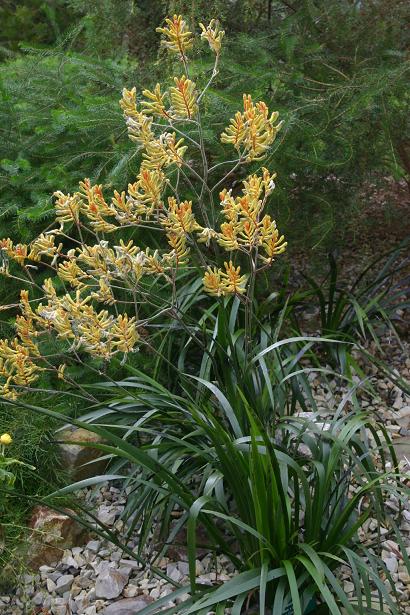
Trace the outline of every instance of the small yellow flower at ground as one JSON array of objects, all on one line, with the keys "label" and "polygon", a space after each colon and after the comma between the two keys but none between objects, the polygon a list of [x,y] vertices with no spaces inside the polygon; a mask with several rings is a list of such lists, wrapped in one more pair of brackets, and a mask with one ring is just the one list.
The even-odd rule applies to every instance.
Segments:
[{"label": "small yellow flower at ground", "polygon": [[0,444],[5,445],[10,445],[12,442],[12,438],[10,434],[6,433],[5,433],[0,436]]}]

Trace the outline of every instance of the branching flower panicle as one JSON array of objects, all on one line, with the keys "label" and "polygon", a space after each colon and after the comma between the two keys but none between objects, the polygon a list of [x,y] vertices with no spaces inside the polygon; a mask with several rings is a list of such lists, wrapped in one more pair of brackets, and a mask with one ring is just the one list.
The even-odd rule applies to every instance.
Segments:
[{"label": "branching flower panicle", "polygon": [[[222,142],[232,144],[240,156],[224,180],[210,183],[211,174],[220,164],[208,166],[200,109],[203,97],[216,74],[224,33],[215,19],[206,27],[200,23],[201,39],[206,40],[216,57],[210,80],[202,88],[189,79],[187,53],[193,46],[194,38],[181,16],[174,16],[159,30],[169,51],[177,54],[184,63],[185,74],[174,78],[172,86],[163,91],[158,83],[153,90],[143,89],[141,103],[137,102],[137,88],[123,89],[121,103],[130,139],[136,144],[141,157],[140,169],[125,190],[109,192],[102,186],[85,179],[74,194],[54,193],[56,228],[43,233],[29,244],[15,243],[8,237],[0,241],[0,273],[12,277],[17,266],[33,292],[23,289],[20,298],[20,312],[15,321],[16,338],[0,341],[0,395],[15,398],[38,380],[46,369],[66,384],[70,383],[68,354],[77,362],[85,352],[98,362],[108,362],[113,356],[122,355],[122,360],[147,342],[152,321],[152,330],[157,332],[178,314],[178,288],[184,276],[200,275],[206,293],[214,297],[238,296],[245,307],[251,305],[255,274],[271,265],[275,257],[285,251],[286,243],[267,207],[269,198],[275,188],[274,177],[266,168],[245,178],[240,193],[232,193],[228,181],[236,166],[265,157],[279,129],[276,113],[270,113],[264,102],[254,103],[249,95],[244,95],[244,110],[236,114],[221,137]],[[59,349],[55,363],[46,356],[51,336]],[[46,266],[51,276],[37,285],[32,275]],[[215,188],[220,186],[220,208],[216,211],[213,202]],[[40,298],[36,293],[40,287],[44,295]],[[221,252],[230,254],[221,259]]]}]

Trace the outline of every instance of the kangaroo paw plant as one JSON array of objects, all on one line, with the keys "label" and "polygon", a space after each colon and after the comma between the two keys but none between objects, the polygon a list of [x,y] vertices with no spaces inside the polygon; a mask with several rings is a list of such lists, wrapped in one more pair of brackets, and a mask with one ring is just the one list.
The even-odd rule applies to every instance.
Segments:
[{"label": "kangaroo paw plant", "polygon": [[[90,406],[85,425],[101,434],[106,444],[95,445],[114,458],[118,473],[126,462],[124,480],[131,488],[127,509],[130,519],[138,519],[140,536],[139,559],[152,524],[160,525],[165,536],[164,551],[179,529],[187,528],[190,584],[148,608],[146,613],[167,609],[168,613],[241,613],[256,606],[261,614],[281,615],[292,608],[296,615],[326,606],[332,614],[377,613],[386,604],[392,613],[400,612],[378,575],[382,574],[376,548],[361,550],[357,533],[369,516],[383,517],[383,496],[393,486],[395,475],[387,476],[376,456],[391,448],[387,437],[380,438],[372,418],[339,409],[326,429],[293,414],[296,407],[294,399],[306,404],[310,394],[298,361],[315,340],[310,338],[278,339],[287,305],[274,324],[258,306],[271,292],[272,264],[287,246],[272,215],[270,199],[275,188],[275,173],[260,164],[267,158],[281,125],[277,113],[248,93],[218,140],[233,153],[217,163],[213,133],[204,123],[207,99],[216,87],[224,33],[216,20],[200,25],[200,37],[192,33],[182,17],[175,15],[158,30],[175,71],[168,84],[156,84],[153,89],[124,89],[120,105],[140,162],[139,173],[127,189],[113,192],[84,178],[76,193],[55,192],[55,223],[27,246],[7,238],[0,241],[0,273],[22,283],[15,339],[0,339],[0,394],[5,404],[25,404],[23,394],[30,390],[40,395],[52,376],[61,395],[74,395]],[[199,523],[207,532],[210,550],[228,558],[239,574],[224,585],[202,586],[195,577],[196,528]],[[209,73],[194,78],[192,57],[203,42],[212,58]],[[357,594],[353,602],[347,598],[336,575],[341,563],[351,568]],[[377,446],[373,452],[364,445],[366,432],[374,433]],[[74,375],[79,368],[94,375],[92,384]],[[113,380],[110,369],[114,363],[121,372],[121,381]],[[189,598],[169,608],[168,602],[184,593]],[[33,405],[31,409],[55,416],[55,412]],[[172,523],[174,510],[179,521]]]}]

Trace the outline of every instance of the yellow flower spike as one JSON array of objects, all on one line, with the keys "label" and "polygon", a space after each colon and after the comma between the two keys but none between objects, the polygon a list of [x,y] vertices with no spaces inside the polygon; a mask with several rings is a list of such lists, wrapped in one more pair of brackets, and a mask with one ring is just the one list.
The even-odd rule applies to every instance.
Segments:
[{"label": "yellow flower spike", "polygon": [[183,145],[185,139],[181,138],[177,142],[175,133],[170,133],[172,134],[167,134],[165,140],[166,144],[166,148],[168,159],[166,167],[174,163],[180,167],[183,162],[183,157],[188,147]]},{"label": "yellow flower spike", "polygon": [[265,196],[269,196],[273,191],[275,188],[275,183],[274,181],[277,176],[277,174],[275,173],[271,174],[267,168],[263,167],[262,166],[263,179],[263,183],[265,191]]},{"label": "yellow flower spike", "polygon": [[115,252],[107,246],[107,242],[103,241],[93,246],[83,245],[81,249],[78,249],[77,261],[85,263],[88,268],[85,272],[89,275],[98,278],[102,276],[110,278],[111,274],[111,270],[110,266],[115,263]]},{"label": "yellow flower spike", "polygon": [[16,337],[12,340],[0,340],[0,378],[4,379],[4,383],[0,382],[0,389],[3,389],[2,394],[8,397],[15,399],[17,395],[17,390],[13,387],[28,387],[39,377],[39,373],[43,369],[34,363],[30,355],[30,349]]},{"label": "yellow flower spike", "polygon": [[84,305],[84,301],[73,306],[70,317],[74,317],[77,331],[76,336],[78,341],[78,345],[85,349],[87,352],[93,356],[109,359],[112,354],[112,335],[111,331],[114,323],[114,317],[109,314],[107,310],[97,312],[90,306]]},{"label": "yellow flower spike", "polygon": [[182,60],[186,61],[186,52],[192,48],[193,44],[192,34],[188,29],[186,24],[181,15],[174,15],[172,19],[166,18],[166,27],[160,27],[156,28],[156,31],[164,35],[165,38],[162,41],[163,46],[171,52],[179,54]]},{"label": "yellow flower spike", "polygon": [[240,274],[240,267],[235,267],[231,261],[224,263],[225,271],[221,269],[208,267],[208,268],[203,277],[203,282],[205,291],[214,296],[225,296],[235,294],[241,294],[245,293],[247,277]]},{"label": "yellow flower spike", "polygon": [[282,126],[282,122],[275,125],[278,116],[278,112],[273,112],[269,117],[269,111],[267,105],[262,101],[254,104],[250,95],[243,94],[243,105],[244,109],[243,113],[237,112],[229,125],[221,135],[221,141],[224,143],[231,143],[238,151],[243,150],[242,155],[246,155],[247,161],[263,159],[276,137],[276,135]]},{"label": "yellow flower spike", "polygon": [[154,137],[151,127],[154,118],[147,116],[136,108],[136,89],[135,87],[130,90],[124,88],[122,92],[122,98],[119,102],[120,106],[123,110],[123,114],[126,121],[128,131],[128,135],[131,140],[141,145],[145,145],[151,141]]},{"label": "yellow flower spike", "polygon": [[4,250],[10,257],[13,251],[13,243],[11,239],[9,238],[5,238],[0,240],[0,250]]},{"label": "yellow flower spike", "polygon": [[145,151],[143,154],[143,161],[141,167],[142,169],[155,170],[159,170],[169,165],[169,157],[166,148],[165,139],[163,138],[161,139],[155,139],[146,144]]},{"label": "yellow flower spike", "polygon": [[243,117],[241,113],[237,112],[234,117],[234,118],[230,120],[230,124],[221,135],[221,143],[230,143],[239,151],[240,148],[245,139],[246,135],[247,128]]},{"label": "yellow flower spike", "polygon": [[13,440],[10,434],[6,433],[5,433],[0,436],[0,444],[2,445],[6,445],[6,446],[11,444]]},{"label": "yellow flower spike", "polygon": [[208,227],[202,228],[198,225],[198,229],[197,230],[198,234],[197,237],[197,241],[200,243],[205,243],[208,248],[212,239],[216,239],[218,237],[218,233],[213,229]]},{"label": "yellow flower spike", "polygon": [[118,351],[126,354],[132,351],[140,337],[137,328],[135,317],[129,318],[127,314],[123,314],[118,316],[112,328],[112,344],[116,349]]},{"label": "yellow flower spike", "polygon": [[65,374],[66,364],[61,364],[58,366],[57,375],[58,379],[63,380],[65,380]]},{"label": "yellow flower spike", "polygon": [[78,223],[81,211],[84,204],[79,194],[72,195],[68,194],[67,195],[60,191],[56,191],[53,195],[56,199],[55,203],[56,221],[61,223],[60,224],[62,228],[65,222],[73,222]]},{"label": "yellow flower spike", "polygon": [[224,264],[226,273],[222,273],[222,277],[224,282],[225,290],[225,294],[243,294],[245,291],[247,277],[244,275],[240,276],[240,266],[235,268],[231,260],[229,263],[225,262]]},{"label": "yellow flower spike", "polygon": [[65,262],[58,265],[57,276],[62,280],[70,284],[74,288],[82,286],[84,284],[82,280],[86,278],[87,276],[78,265],[74,259],[70,259]]},{"label": "yellow flower spike", "polygon": [[229,251],[239,249],[239,244],[237,234],[239,229],[235,223],[231,222],[226,222],[221,225],[221,231],[218,235],[217,243]]},{"label": "yellow flower spike", "polygon": [[259,253],[259,257],[264,263],[271,264],[275,256],[284,252],[287,246],[287,242],[285,242],[283,234],[280,237],[276,222],[271,220],[270,215],[265,215],[261,224],[261,240],[260,242],[267,256],[266,257]]},{"label": "yellow flower spike", "polygon": [[11,254],[11,258],[13,258],[19,265],[23,266],[28,255],[28,246],[24,244],[17,244],[13,249]]},{"label": "yellow flower spike", "polygon": [[101,185],[92,186],[90,181],[87,177],[84,181],[80,182],[80,194],[86,198],[84,205],[83,212],[90,221],[90,223],[94,230],[98,232],[106,232],[108,233],[117,230],[117,226],[107,222],[104,217],[114,216],[115,212],[106,202],[103,193]]},{"label": "yellow flower spike", "polygon": [[172,253],[163,256],[164,260],[166,257],[175,259],[176,266],[181,266],[186,264],[188,260],[188,256],[190,251],[188,247],[185,235],[179,233],[169,232],[167,236],[168,243],[172,249]]},{"label": "yellow flower spike", "polygon": [[100,278],[99,283],[99,290],[91,293],[91,297],[99,302],[108,304],[109,305],[115,305],[115,298],[111,288],[107,282],[104,278]]},{"label": "yellow flower spike", "polygon": [[46,297],[50,300],[53,300],[57,298],[56,290],[55,290],[52,279],[51,278],[47,278],[44,282],[42,287],[45,292]]},{"label": "yellow flower spike", "polygon": [[144,111],[151,115],[156,115],[168,119],[172,119],[165,107],[164,101],[166,94],[161,92],[161,87],[159,83],[157,83],[153,91],[147,89],[143,90],[142,94],[149,100],[145,101],[142,101],[142,106],[144,107]]},{"label": "yellow flower spike", "polygon": [[135,199],[134,204],[136,207],[139,214],[144,214],[147,220],[154,210],[162,207],[162,202],[161,197],[165,184],[165,175],[160,169],[151,169],[143,168],[138,176],[137,182],[128,186],[128,191],[130,196]]},{"label": "yellow flower spike", "polygon": [[120,106],[123,110],[126,117],[132,117],[137,118],[141,112],[138,112],[136,104],[136,88],[134,87],[130,90],[126,89],[128,88],[123,88],[122,93],[122,97],[119,102]]},{"label": "yellow flower spike", "polygon": [[202,31],[201,35],[201,39],[207,40],[212,51],[214,51],[216,55],[219,55],[221,48],[222,39],[225,35],[225,31],[220,29],[218,20],[212,19],[206,28],[201,22],[199,25]]},{"label": "yellow flower spike", "polygon": [[183,145],[185,139],[181,138],[177,142],[175,133],[163,133],[159,139],[155,139],[146,144],[145,151],[143,154],[143,161],[140,169],[159,170],[164,167],[168,167],[174,164],[181,166],[183,162],[183,157],[188,147]]},{"label": "yellow flower spike", "polygon": [[30,244],[30,251],[28,255],[28,259],[36,262],[40,262],[42,256],[47,256],[51,258],[57,257],[61,252],[63,245],[61,242],[58,246],[55,246],[55,236],[51,234],[49,235],[42,234]]},{"label": "yellow flower spike", "polygon": [[0,239],[0,274],[7,276],[9,275],[9,258],[13,258],[14,249],[13,248],[13,241],[9,238]]},{"label": "yellow flower spike", "polygon": [[38,337],[38,333],[35,329],[33,319],[22,316],[17,316],[15,326],[18,338],[20,339],[22,344],[26,347],[33,356],[40,356],[40,352],[38,346],[34,342],[32,338],[34,337]]},{"label": "yellow flower spike", "polygon": [[218,268],[214,267],[215,268],[208,267],[208,268],[203,277],[203,281],[204,289],[207,293],[213,296],[220,296],[224,294],[224,292],[221,283],[221,272]]},{"label": "yellow flower spike", "polygon": [[22,312],[25,317],[29,318],[33,318],[35,315],[30,305],[29,299],[29,295],[28,290],[24,289],[23,288],[20,292],[20,307]]},{"label": "yellow flower spike", "polygon": [[174,77],[175,87],[170,87],[170,96],[172,107],[172,113],[175,118],[180,119],[186,118],[191,119],[194,117],[198,109],[196,101],[195,83],[184,76],[180,78]]},{"label": "yellow flower spike", "polygon": [[164,264],[164,257],[160,257],[158,250],[155,250],[151,255],[149,247],[145,249],[144,256],[144,260],[143,264],[144,266],[144,270],[148,273],[159,275],[164,274],[166,267]]},{"label": "yellow flower spike", "polygon": [[178,203],[175,197],[168,197],[168,208],[164,215],[160,221],[162,225],[176,235],[181,234],[190,233],[198,229],[199,226],[196,221],[192,209],[192,201],[185,201]]}]

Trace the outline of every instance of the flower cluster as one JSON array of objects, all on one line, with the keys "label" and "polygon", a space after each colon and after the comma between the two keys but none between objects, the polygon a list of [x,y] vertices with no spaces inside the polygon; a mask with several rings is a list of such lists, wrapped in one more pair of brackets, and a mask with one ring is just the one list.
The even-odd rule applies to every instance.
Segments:
[{"label": "flower cluster", "polygon": [[208,26],[206,28],[201,22],[199,25],[202,31],[201,38],[207,40],[211,49],[213,50],[215,54],[219,55],[221,50],[222,42],[225,32],[220,29],[218,20],[212,19]]},{"label": "flower cluster", "polygon": [[263,159],[268,149],[274,141],[278,132],[282,126],[282,122],[275,124],[278,117],[278,112],[274,112],[269,115],[269,110],[266,104],[262,101],[254,104],[250,95],[243,94],[243,104],[244,110],[242,113],[238,111],[231,120],[229,125],[221,135],[221,142],[232,144],[238,152],[242,151],[242,156],[249,161]]},{"label": "flower cluster", "polygon": [[[120,103],[131,139],[141,151],[141,165],[135,180],[123,191],[107,195],[104,187],[85,179],[74,194],[55,191],[55,227],[43,233],[29,244],[16,244],[9,238],[0,240],[0,274],[14,277],[14,266],[19,266],[31,291],[21,290],[20,314],[16,319],[16,338],[0,341],[0,395],[12,398],[34,384],[44,370],[54,370],[59,378],[67,381],[66,354],[80,361],[84,352],[99,361],[107,361],[115,355],[125,357],[146,341],[146,327],[154,320],[176,314],[178,284],[182,274],[202,275],[204,291],[215,297],[235,295],[248,302],[248,277],[271,265],[275,257],[285,251],[286,243],[270,214],[266,212],[269,197],[274,189],[275,176],[264,167],[261,174],[252,174],[245,179],[240,195],[225,187],[220,193],[220,207],[213,209],[213,192],[223,179],[212,187],[208,182],[212,171],[205,162],[202,172],[186,155],[189,145],[199,150],[197,158],[206,161],[199,107],[209,81],[201,91],[186,73],[174,78],[173,85],[166,91],[158,83],[153,90],[143,90],[141,103],[137,103],[137,89],[124,90]],[[264,102],[253,103],[250,95],[244,95],[244,112],[238,112],[221,137],[222,142],[233,144],[239,155],[236,165],[264,158],[281,124],[275,124],[278,113],[270,113]],[[159,30],[164,36],[164,46],[182,61],[185,69],[195,39],[181,16],[174,16]],[[217,63],[224,33],[213,19],[207,27],[200,23],[202,39],[208,42]],[[64,359],[50,361],[42,349],[50,336],[57,339]],[[51,274],[41,285],[33,279],[36,269],[47,270]],[[143,247],[134,242],[143,232],[146,238]],[[218,263],[220,249],[230,254]],[[186,123],[191,128],[188,136],[183,129]],[[133,240],[128,234],[134,228]]]},{"label": "flower cluster", "polygon": [[192,34],[188,29],[185,20],[180,16],[174,15],[172,19],[168,18],[166,20],[166,26],[162,28],[157,28],[156,31],[164,35],[162,42],[163,46],[170,51],[179,55],[183,60],[186,56],[186,52],[192,48],[193,44],[193,39]]}]

